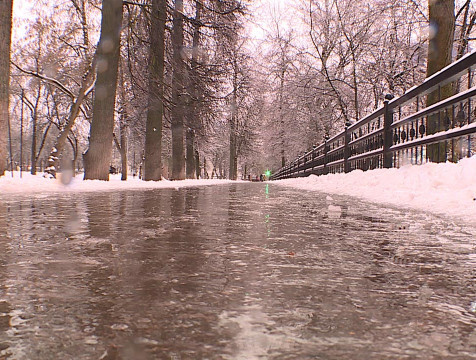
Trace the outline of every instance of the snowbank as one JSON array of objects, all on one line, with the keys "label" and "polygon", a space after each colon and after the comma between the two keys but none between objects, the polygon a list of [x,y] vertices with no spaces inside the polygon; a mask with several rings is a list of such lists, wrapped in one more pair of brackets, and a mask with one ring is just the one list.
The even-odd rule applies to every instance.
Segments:
[{"label": "snowbank", "polygon": [[476,156],[461,160],[458,164],[450,163],[437,164],[430,163],[419,166],[408,165],[398,169],[381,169],[364,172],[359,170],[355,170],[348,174],[331,174],[319,177],[314,175],[304,178],[280,180],[272,183],[284,186],[332,194],[347,195],[360,198],[368,201],[381,203],[459,217],[472,221],[476,221]]},{"label": "snowbank", "polygon": [[79,175],[72,179],[70,183],[66,185],[59,180],[44,178],[42,174],[34,176],[25,172],[22,173],[22,178],[20,179],[19,172],[14,172],[13,178],[10,172],[6,172],[5,176],[0,177],[0,194],[11,193],[18,194],[58,192],[81,192],[104,191],[111,191],[141,189],[172,188],[213,185],[230,183],[232,181],[215,179],[205,180],[194,180],[172,181],[164,180],[159,182],[147,181],[143,181],[137,178],[130,178],[126,181],[120,181],[121,175],[110,175],[110,181],[82,180],[82,175]]},{"label": "snowbank", "polygon": [[[450,163],[438,164],[430,163],[419,166],[408,165],[398,169],[381,169],[364,172],[359,170],[354,171],[348,174],[332,174],[318,177],[313,175],[303,178],[274,181],[273,184],[306,190],[317,191],[328,194],[347,195],[360,198],[367,201],[426,211],[453,216],[476,222],[476,156],[468,159],[464,159],[457,164]],[[228,180],[196,180],[147,182],[134,178],[124,182],[120,180],[120,175],[112,175],[110,182],[98,181],[83,181],[81,176],[72,179],[71,184],[65,185],[60,181],[43,178],[42,175],[33,176],[28,173],[23,173],[23,178],[19,179],[19,173],[14,173],[13,179],[9,172],[0,179],[0,195],[7,193],[20,194],[58,192],[76,192],[111,191],[135,189],[178,188],[185,187],[224,184],[233,182]]]}]

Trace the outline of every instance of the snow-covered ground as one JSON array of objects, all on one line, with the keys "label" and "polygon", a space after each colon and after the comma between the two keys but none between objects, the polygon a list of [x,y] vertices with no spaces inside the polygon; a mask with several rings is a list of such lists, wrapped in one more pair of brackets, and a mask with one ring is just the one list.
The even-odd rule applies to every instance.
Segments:
[{"label": "snow-covered ground", "polygon": [[[276,185],[321,192],[327,194],[347,195],[360,198],[367,201],[432,212],[468,220],[476,223],[476,156],[468,159],[464,159],[457,164],[450,163],[438,164],[430,163],[419,166],[405,166],[399,169],[383,169],[364,172],[357,170],[347,174],[332,174],[318,177],[312,175],[305,178],[290,179],[271,182]],[[64,185],[61,181],[44,178],[40,175],[34,176],[24,172],[21,180],[16,172],[13,177],[7,172],[5,176],[0,177],[0,194],[10,193],[19,194],[58,192],[75,192],[108,191],[134,189],[175,188],[224,184],[232,182],[228,180],[197,180],[146,182],[132,177],[127,182],[120,181],[120,175],[112,175],[110,182],[98,181],[83,181],[81,176],[74,177],[68,185]]]},{"label": "snow-covered ground", "polygon": [[11,176],[11,172],[6,172],[4,176],[0,177],[0,194],[10,193],[17,194],[33,194],[53,192],[79,192],[108,191],[163,188],[175,188],[224,184],[234,182],[229,180],[209,179],[211,180],[195,180],[173,181],[164,180],[159,182],[147,181],[143,181],[137,178],[130,177],[127,181],[120,181],[121,175],[110,175],[110,181],[82,180],[82,174],[78,175],[65,185],[66,181],[62,182],[60,178],[61,174],[58,175],[59,180],[44,178],[42,172],[35,176],[23,171],[21,179],[19,172],[14,172],[13,177]]},{"label": "snow-covered ground", "polygon": [[445,163],[441,164],[429,163],[419,166],[408,165],[398,169],[381,169],[364,172],[359,170],[354,171],[348,174],[332,174],[324,176],[311,176],[303,178],[281,180],[274,183],[281,185],[301,189],[333,194],[347,195],[360,198],[367,201],[381,203],[400,207],[421,210],[476,222],[476,156],[462,160],[458,163]]}]

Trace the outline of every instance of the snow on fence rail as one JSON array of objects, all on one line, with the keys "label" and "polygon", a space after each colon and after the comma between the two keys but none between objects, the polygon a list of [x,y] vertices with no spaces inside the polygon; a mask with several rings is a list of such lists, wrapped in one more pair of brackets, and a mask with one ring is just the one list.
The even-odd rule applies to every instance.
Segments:
[{"label": "snow on fence rail", "polygon": [[[400,97],[394,99],[387,95],[382,107],[353,124],[347,124],[344,130],[331,138],[326,138],[324,142],[277,171],[270,178],[274,180],[307,176],[311,174],[320,175],[331,173],[348,172],[357,169],[363,170],[398,167],[408,164],[420,164],[429,161],[429,151],[442,151],[444,159],[458,160],[464,157],[469,157],[474,153],[476,128],[476,107],[473,103],[476,97],[476,86],[473,86],[474,74],[476,67],[476,50],[448,66],[425,80],[421,85],[413,87]],[[455,95],[445,99],[441,95],[445,85],[452,86]],[[427,107],[427,98],[429,94],[437,95],[437,102]]]}]

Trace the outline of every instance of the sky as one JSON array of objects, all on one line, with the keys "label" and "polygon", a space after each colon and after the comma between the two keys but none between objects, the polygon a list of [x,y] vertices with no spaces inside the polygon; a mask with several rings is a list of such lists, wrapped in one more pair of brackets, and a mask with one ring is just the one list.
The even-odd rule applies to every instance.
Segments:
[{"label": "sky", "polygon": [[33,3],[29,0],[13,0],[13,22],[14,26],[13,31],[13,41],[20,38],[24,36],[27,30],[25,22],[29,20],[29,23],[31,20]]},{"label": "sky", "polygon": [[[273,11],[283,12],[284,13],[295,0],[255,0],[251,2],[250,8],[253,15],[253,20],[249,22],[250,35],[254,38],[264,39],[266,31],[270,24],[270,13]],[[21,37],[25,32],[25,26],[21,23],[25,20],[29,19],[32,15],[31,11],[34,5],[34,1],[28,0],[14,0],[13,5],[14,24],[22,24],[14,30],[14,35],[17,38]]]},{"label": "sky", "polygon": [[252,39],[263,40],[266,38],[266,33],[272,26],[272,14],[274,13],[284,20],[280,25],[287,26],[287,24],[295,14],[290,10],[292,5],[296,0],[255,0],[250,6],[250,11],[253,15],[253,19],[250,19],[248,27],[249,29],[249,34]]}]

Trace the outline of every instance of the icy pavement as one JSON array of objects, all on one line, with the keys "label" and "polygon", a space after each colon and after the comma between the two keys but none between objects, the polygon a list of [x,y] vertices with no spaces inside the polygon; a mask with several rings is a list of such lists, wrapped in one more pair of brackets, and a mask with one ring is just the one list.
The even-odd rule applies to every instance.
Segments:
[{"label": "icy pavement", "polygon": [[50,193],[43,197],[13,194],[0,196],[0,358],[13,359],[286,359],[476,359],[476,286],[474,281],[476,228],[445,217],[364,203],[348,197],[332,196],[261,183],[187,188],[126,191]]}]

